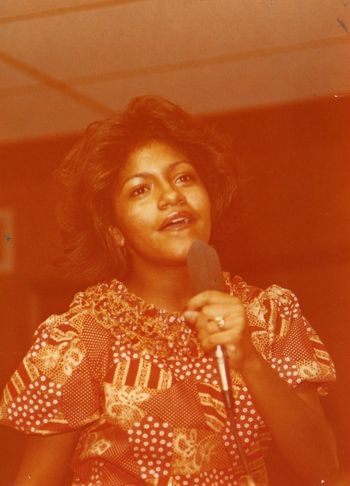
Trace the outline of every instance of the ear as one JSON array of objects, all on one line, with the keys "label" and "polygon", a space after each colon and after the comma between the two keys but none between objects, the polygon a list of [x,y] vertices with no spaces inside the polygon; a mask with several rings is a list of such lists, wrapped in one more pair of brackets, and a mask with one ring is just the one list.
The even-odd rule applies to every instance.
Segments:
[{"label": "ear", "polygon": [[118,246],[123,247],[125,244],[125,239],[122,233],[118,227],[114,226],[109,226],[108,229],[109,234],[111,235],[117,245]]}]

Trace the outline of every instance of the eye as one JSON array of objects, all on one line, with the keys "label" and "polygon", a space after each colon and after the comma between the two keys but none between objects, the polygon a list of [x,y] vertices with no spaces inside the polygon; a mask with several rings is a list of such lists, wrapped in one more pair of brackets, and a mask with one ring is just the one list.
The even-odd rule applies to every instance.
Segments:
[{"label": "eye", "polygon": [[176,178],[176,182],[185,183],[191,182],[195,179],[194,175],[189,173],[184,173],[186,174],[181,174],[180,176]]},{"label": "eye", "polygon": [[146,193],[149,189],[147,186],[143,185],[138,187],[137,187],[131,191],[130,196],[131,197],[137,197],[142,195]]}]

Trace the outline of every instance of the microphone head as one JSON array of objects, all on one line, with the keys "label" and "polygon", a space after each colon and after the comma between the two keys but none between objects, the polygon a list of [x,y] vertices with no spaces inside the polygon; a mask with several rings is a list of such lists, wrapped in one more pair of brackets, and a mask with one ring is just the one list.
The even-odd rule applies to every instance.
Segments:
[{"label": "microphone head", "polygon": [[196,294],[208,290],[215,290],[224,291],[224,281],[220,261],[217,253],[215,249],[207,243],[201,240],[195,240],[190,247],[187,258],[187,264],[188,272],[195,295]]}]

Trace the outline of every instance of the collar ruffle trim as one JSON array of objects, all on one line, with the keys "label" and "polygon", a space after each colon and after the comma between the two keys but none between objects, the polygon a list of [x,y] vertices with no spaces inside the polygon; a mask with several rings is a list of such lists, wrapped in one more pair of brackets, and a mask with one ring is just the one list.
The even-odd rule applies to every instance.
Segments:
[{"label": "collar ruffle trim", "polygon": [[[91,315],[105,328],[109,330],[113,335],[132,344],[133,350],[145,350],[149,353],[154,353],[159,356],[172,354],[187,355],[201,355],[202,353],[198,343],[196,331],[188,325],[181,312],[170,312],[145,301],[140,297],[129,291],[123,282],[114,279],[110,282],[98,284],[76,294],[70,307],[70,312],[76,315],[83,313]],[[243,301],[247,299],[249,286],[238,276],[232,278],[228,272],[223,272],[225,286],[228,293],[238,295]]]}]

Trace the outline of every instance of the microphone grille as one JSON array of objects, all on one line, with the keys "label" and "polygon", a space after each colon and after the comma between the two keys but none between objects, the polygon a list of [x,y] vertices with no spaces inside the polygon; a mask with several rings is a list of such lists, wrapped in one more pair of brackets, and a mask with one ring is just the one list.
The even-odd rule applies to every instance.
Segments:
[{"label": "microphone grille", "polygon": [[195,240],[192,244],[188,253],[187,260],[187,264],[189,276],[194,292],[199,293],[206,290],[215,290],[224,291],[224,281],[220,261],[217,253],[215,249],[204,241],[199,240]]}]

